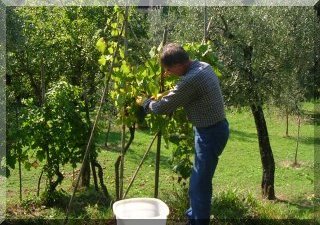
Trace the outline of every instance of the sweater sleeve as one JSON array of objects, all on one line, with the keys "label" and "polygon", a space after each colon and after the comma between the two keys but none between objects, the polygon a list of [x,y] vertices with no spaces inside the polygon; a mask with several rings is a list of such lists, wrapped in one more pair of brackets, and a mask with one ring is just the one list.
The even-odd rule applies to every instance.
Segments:
[{"label": "sweater sleeve", "polygon": [[183,77],[174,88],[170,91],[168,95],[164,96],[161,100],[157,101],[152,101],[149,105],[150,110],[154,113],[159,114],[170,114],[176,110],[177,108],[185,105],[190,101],[191,101],[195,98],[196,94],[196,90],[193,83],[191,79],[187,77]]}]

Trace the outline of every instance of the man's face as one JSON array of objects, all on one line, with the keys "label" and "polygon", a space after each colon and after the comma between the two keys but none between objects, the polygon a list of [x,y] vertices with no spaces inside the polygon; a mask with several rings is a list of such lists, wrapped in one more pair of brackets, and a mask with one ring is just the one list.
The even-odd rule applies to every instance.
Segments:
[{"label": "man's face", "polygon": [[169,66],[164,66],[165,72],[167,76],[175,75],[180,76],[184,75],[187,71],[187,67],[186,64],[178,64],[168,67]]}]

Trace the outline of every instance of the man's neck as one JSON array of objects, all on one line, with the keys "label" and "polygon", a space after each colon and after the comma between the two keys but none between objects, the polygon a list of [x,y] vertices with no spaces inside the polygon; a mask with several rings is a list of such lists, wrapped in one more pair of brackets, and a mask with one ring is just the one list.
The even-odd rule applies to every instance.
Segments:
[{"label": "man's neck", "polygon": [[192,60],[188,60],[190,61],[186,62],[186,70],[184,74],[184,75],[190,70],[191,66],[194,61]]}]

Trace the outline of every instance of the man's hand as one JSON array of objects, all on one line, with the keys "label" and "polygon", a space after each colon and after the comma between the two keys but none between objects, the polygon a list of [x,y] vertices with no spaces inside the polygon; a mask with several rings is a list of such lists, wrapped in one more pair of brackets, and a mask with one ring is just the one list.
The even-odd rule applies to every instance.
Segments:
[{"label": "man's hand", "polygon": [[144,102],[147,98],[147,97],[143,95],[144,96],[137,96],[136,99],[136,104],[140,106],[142,106]]},{"label": "man's hand", "polygon": [[163,96],[165,96],[169,94],[170,90],[163,92],[156,95],[158,96],[154,97],[152,97],[156,100],[161,100]]},{"label": "man's hand", "polygon": [[144,120],[146,116],[150,111],[149,109],[149,105],[152,99],[151,98],[147,98],[144,94],[143,96],[137,96],[136,98],[136,102],[137,106],[138,106],[136,111],[136,115],[138,122],[139,123],[143,123]]}]

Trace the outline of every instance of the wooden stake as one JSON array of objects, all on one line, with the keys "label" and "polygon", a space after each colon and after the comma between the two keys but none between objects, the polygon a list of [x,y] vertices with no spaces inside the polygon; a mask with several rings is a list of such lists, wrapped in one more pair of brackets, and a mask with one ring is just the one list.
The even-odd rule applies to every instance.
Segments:
[{"label": "wooden stake", "polygon": [[[160,169],[161,143],[162,135],[161,128],[158,133],[157,142],[156,160],[155,171],[155,182],[154,197],[156,198],[158,197],[159,187],[159,175]],[[163,92],[164,90],[164,69],[162,66],[161,70],[160,85],[160,92]],[[164,30],[163,37],[162,45],[164,46],[166,44],[167,36],[167,25]]]}]

